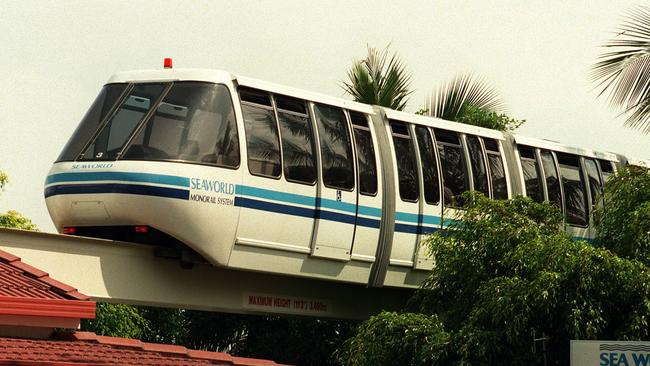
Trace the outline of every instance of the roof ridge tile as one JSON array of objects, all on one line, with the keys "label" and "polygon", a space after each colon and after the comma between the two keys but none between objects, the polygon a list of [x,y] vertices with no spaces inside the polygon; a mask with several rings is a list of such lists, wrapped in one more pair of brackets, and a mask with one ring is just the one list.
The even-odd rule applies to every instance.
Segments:
[{"label": "roof ridge tile", "polygon": [[164,353],[169,353],[179,355],[189,356],[189,351],[186,347],[177,345],[162,344],[158,343],[143,343],[143,350]]},{"label": "roof ridge tile", "polygon": [[20,257],[14,255],[5,251],[1,250],[0,251],[0,260],[1,258],[4,262],[9,263],[16,261],[20,261]]}]

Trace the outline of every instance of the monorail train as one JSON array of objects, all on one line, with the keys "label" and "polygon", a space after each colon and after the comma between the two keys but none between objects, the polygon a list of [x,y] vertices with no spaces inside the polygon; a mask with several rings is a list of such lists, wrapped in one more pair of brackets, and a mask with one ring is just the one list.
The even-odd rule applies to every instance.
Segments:
[{"label": "monorail train", "polygon": [[589,215],[604,181],[628,160],[621,155],[565,146],[561,144],[348,101],[239,76],[219,70],[167,69],[117,73],[107,82],[56,161],[47,178],[44,192],[48,209],[58,232],[153,244],[168,248],[189,248],[214,266],[349,282],[372,286],[417,287],[434,264],[420,243],[425,235],[441,228],[458,208],[457,195],[472,189],[498,200],[518,195],[556,202],[564,211],[566,231],[579,238],[593,238]]}]

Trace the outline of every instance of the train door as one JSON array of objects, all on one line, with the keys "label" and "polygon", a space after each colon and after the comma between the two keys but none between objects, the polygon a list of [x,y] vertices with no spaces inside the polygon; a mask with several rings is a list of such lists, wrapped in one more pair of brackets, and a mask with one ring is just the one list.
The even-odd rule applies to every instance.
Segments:
[{"label": "train door", "polygon": [[245,127],[248,162],[248,172],[244,173],[243,184],[237,188],[237,204],[242,207],[237,233],[237,243],[239,244],[305,253],[309,254],[316,207],[316,173],[314,159],[314,146],[312,126],[305,101],[280,95],[272,95],[264,91],[240,88],[240,95]]},{"label": "train door", "polygon": [[377,178],[382,176],[381,171],[377,165],[378,159],[377,155],[378,151],[374,148],[377,140],[367,115],[358,112],[350,111],[349,114],[353,129],[357,162],[357,175],[358,201],[356,223],[352,253],[352,259],[370,262],[374,262],[378,246],[382,211],[383,190]]},{"label": "train door", "polygon": [[392,143],[394,155],[394,168],[397,173],[394,184],[398,187],[395,203],[395,220],[393,242],[390,258],[390,264],[395,266],[414,267],[414,255],[418,242],[418,236],[422,222],[422,217],[420,213],[420,186],[417,168],[415,145],[413,135],[413,131],[405,122],[390,120],[390,129],[392,136]]},{"label": "train door", "polygon": [[458,209],[463,203],[460,196],[466,191],[470,189],[469,173],[461,137],[458,132],[438,129],[434,129],[434,133],[439,155],[442,174],[443,221],[442,226],[448,225],[450,221],[455,219]]},{"label": "train door", "polygon": [[431,257],[428,253],[428,248],[423,242],[427,235],[440,229],[441,223],[442,211],[439,170],[439,166],[432,131],[428,128],[423,126],[416,126],[414,129],[417,142],[422,180],[420,186],[422,193],[419,198],[422,200],[422,220],[421,233],[418,244],[416,248],[414,264],[415,269],[429,270],[433,268],[433,261]]},{"label": "train door", "polygon": [[357,191],[355,183],[355,168],[351,134],[345,111],[339,108],[320,104],[314,104],[313,109],[320,146],[321,170],[318,191],[316,224],[314,228],[314,240],[311,253],[314,256],[342,260],[349,260],[354,236],[357,208]]}]

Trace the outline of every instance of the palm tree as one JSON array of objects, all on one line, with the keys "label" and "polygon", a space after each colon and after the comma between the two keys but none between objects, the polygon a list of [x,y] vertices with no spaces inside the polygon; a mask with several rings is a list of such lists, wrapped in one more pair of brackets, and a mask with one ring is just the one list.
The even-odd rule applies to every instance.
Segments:
[{"label": "palm tree", "polygon": [[614,38],[602,45],[608,50],[600,55],[597,63],[593,65],[592,75],[593,81],[597,83],[597,89],[600,89],[599,96],[609,91],[609,103],[623,110],[621,114],[630,114],[624,125],[640,129],[644,133],[650,133],[650,8],[640,6],[630,11],[625,17],[622,25]]},{"label": "palm tree", "polygon": [[504,112],[505,105],[495,88],[490,85],[485,79],[477,77],[471,73],[466,73],[455,77],[437,89],[425,103],[423,114],[452,121],[460,121],[468,111],[470,107],[477,108],[486,112]]},{"label": "palm tree", "polygon": [[355,62],[353,66],[347,71],[348,81],[343,83],[343,89],[353,97],[356,101],[364,103],[382,106],[397,110],[404,110],[409,96],[413,91],[409,90],[411,79],[411,75],[405,71],[405,68],[395,52],[388,61],[388,46],[383,50],[379,50],[375,48],[368,47],[368,53],[365,59]]}]

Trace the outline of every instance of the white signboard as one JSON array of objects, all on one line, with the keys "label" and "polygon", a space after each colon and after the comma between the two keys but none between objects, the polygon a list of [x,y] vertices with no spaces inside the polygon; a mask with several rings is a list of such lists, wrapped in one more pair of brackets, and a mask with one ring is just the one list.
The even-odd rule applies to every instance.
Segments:
[{"label": "white signboard", "polygon": [[571,366],[650,366],[650,342],[612,341],[590,341],[572,340],[570,352],[571,362]]}]

